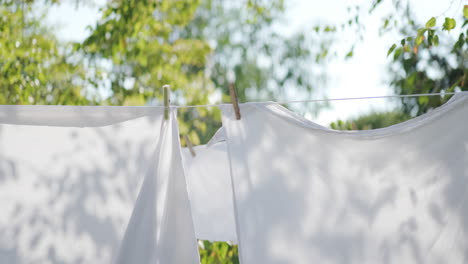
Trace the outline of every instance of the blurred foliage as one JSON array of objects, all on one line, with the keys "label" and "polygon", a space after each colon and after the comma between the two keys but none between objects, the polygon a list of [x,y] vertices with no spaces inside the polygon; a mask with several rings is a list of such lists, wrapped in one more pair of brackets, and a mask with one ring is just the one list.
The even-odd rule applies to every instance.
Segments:
[{"label": "blurred foliage", "polygon": [[[106,80],[110,80],[111,95],[107,103],[122,105],[132,98],[141,98],[144,103],[161,94],[161,87],[165,84],[169,84],[177,89],[188,87],[203,83],[204,79],[203,73],[207,57],[212,50],[204,40],[180,37],[176,32],[185,26],[191,20],[200,1],[148,1],[134,0],[132,1],[110,1],[102,11],[102,16],[95,26],[90,28],[92,34],[82,43],[76,43],[74,47],[92,60],[97,68],[104,61],[111,65],[111,69],[106,69],[108,74]],[[188,96],[195,102],[201,98],[192,98],[191,89],[182,89],[184,98]]]},{"label": "blurred foliage", "polygon": [[[367,21],[369,17],[380,12],[381,22],[379,29],[380,36],[389,35],[393,38],[400,36],[398,42],[390,45],[386,54],[389,59],[389,75],[385,78],[396,94],[411,94],[462,91],[468,91],[468,5],[453,5],[455,1],[448,1],[446,10],[438,14],[427,14],[427,21],[416,21],[410,0],[373,0],[370,5],[366,3],[348,7],[348,17],[344,18],[342,24],[314,26],[314,31],[332,34],[336,36],[342,35],[346,32],[352,32],[355,37],[349,40],[348,47],[343,54],[344,58],[349,59],[353,57],[355,47],[365,40]],[[413,116],[419,115],[446,102],[451,96],[434,97],[407,97],[401,98],[402,111]],[[444,15],[453,7],[457,7],[457,12],[452,18]],[[327,56],[336,57],[337,51],[329,52]]]},{"label": "blurred foliage", "polygon": [[224,94],[228,95],[228,85],[232,82],[237,89],[240,101],[265,100],[273,100],[287,97],[286,88],[294,89],[300,92],[313,92],[313,84],[321,76],[311,74],[311,62],[322,63],[321,56],[330,40],[326,39],[319,40],[310,38],[303,32],[293,33],[288,36],[281,35],[273,28],[281,23],[284,10],[284,0],[254,0],[233,1],[228,4],[224,1],[207,0],[202,2],[196,13],[193,21],[185,28],[183,35],[188,37],[205,39],[212,43],[214,48],[207,71],[214,86],[222,88]]},{"label": "blurred foliage", "polygon": [[40,23],[41,17],[31,16],[33,7],[31,3],[26,3],[19,5],[17,1],[0,1],[0,104],[93,104],[93,98],[87,95],[82,87],[86,86],[86,72],[78,60],[73,61],[69,47],[60,45],[53,35]]},{"label": "blurred foliage", "polygon": [[[409,8],[400,11],[400,16],[408,25],[400,27],[399,31],[401,35],[406,36],[413,34],[416,32],[417,36],[403,38],[400,42],[400,47],[395,49],[390,66],[390,83],[394,90],[398,94],[410,94],[464,91],[468,91],[468,18],[460,15],[459,19],[464,21],[461,27],[454,29],[452,27],[453,32],[439,32],[443,30],[431,29],[436,25],[437,21],[434,17],[428,20],[423,28],[412,19],[414,16]],[[417,98],[411,97],[401,98],[401,102],[403,107],[403,111],[413,116],[422,114],[433,108],[437,107],[446,102],[451,96],[438,96],[424,97]],[[437,34],[444,36],[440,40]],[[452,35],[457,31],[457,35]]]},{"label": "blurred foliage", "polygon": [[382,128],[397,124],[407,120],[411,118],[411,116],[407,114],[400,112],[377,112],[373,113],[370,113],[357,118],[346,121],[339,120],[330,124],[330,128],[337,130],[368,130]]},{"label": "blurred foliage", "polygon": [[[309,60],[314,52],[321,52],[319,47],[312,51],[312,45],[307,44],[304,34],[298,33],[288,37],[278,35],[273,28],[273,23],[279,21],[284,10],[283,0],[265,1],[244,0],[240,1],[185,0],[177,1],[142,0],[120,1],[115,0],[109,2],[102,11],[103,16],[91,30],[91,35],[82,43],[76,43],[74,47],[97,66],[95,72],[105,72],[105,81],[110,81],[111,96],[107,102],[111,104],[141,104],[161,97],[161,85],[170,84],[174,91],[173,100],[176,104],[208,104],[210,95],[217,95],[221,100],[229,102],[227,87],[232,82],[238,91],[240,101],[265,99],[272,100],[286,96],[285,87],[294,87],[295,90],[309,94],[313,91],[312,83],[319,80],[306,72],[310,70]],[[220,112],[216,109],[197,108],[199,109],[181,109],[179,113],[181,134],[189,134],[194,144],[206,143],[220,124]],[[112,65],[109,69],[102,70],[102,65],[106,63]]]},{"label": "blurred foliage", "polygon": [[[398,44],[391,45],[386,55],[390,57],[388,82],[392,87],[396,94],[411,94],[462,91],[468,91],[468,5],[463,6],[462,11],[454,18],[447,17],[441,22],[439,16],[431,17],[424,23],[413,20],[416,16],[412,12],[410,0],[406,2],[399,0],[375,0],[367,12],[372,15],[379,8],[383,8],[384,3],[391,2],[392,8],[385,7],[387,14],[383,18],[379,31],[381,35],[398,33],[402,37]],[[448,101],[451,96],[424,96],[420,97],[400,97],[401,108],[391,112],[376,112],[364,115],[360,117],[346,121],[339,120],[330,124],[331,129],[342,130],[366,130],[382,128],[397,124],[422,114]],[[359,22],[361,17],[366,16],[365,12],[359,12],[359,8],[347,10],[355,17],[348,24],[358,35],[362,34],[366,25]],[[353,49],[362,38],[351,44]],[[347,28],[342,25],[343,30]]]},{"label": "blurred foliage", "polygon": [[[95,78],[97,86],[106,87],[107,82],[110,95],[105,103],[117,105],[142,105],[162,98],[162,92],[161,87],[165,84],[171,84],[173,102],[188,104],[207,104],[209,96],[214,93],[214,88],[206,77],[206,65],[212,49],[204,39],[182,36],[181,32],[185,29],[194,18],[195,13],[201,2],[197,0],[171,1],[147,0],[149,1],[133,0],[131,1],[109,1],[102,11],[102,16],[94,27],[90,27],[91,33],[89,37],[81,43],[75,43],[75,49],[91,62],[95,72],[102,73]],[[194,144],[207,141],[220,125],[219,111],[210,111],[210,109],[180,109],[179,116],[181,133],[189,135]]]},{"label": "blurred foliage", "polygon": [[[371,15],[382,7],[387,14],[383,16],[380,31],[380,35],[391,34],[393,38],[397,33],[401,38],[397,44],[391,45],[386,55],[390,60],[388,81],[396,94],[411,94],[462,91],[468,91],[468,5],[461,5],[454,17],[445,17],[445,13],[452,7],[454,1],[447,2],[447,10],[439,14],[428,14],[428,21],[416,21],[410,1],[398,0],[374,0],[367,12]],[[401,97],[402,111],[413,116],[419,115],[446,102],[451,96],[431,97]],[[362,11],[355,16],[359,17],[367,15]],[[360,24],[357,18],[355,23]],[[365,27],[362,23],[359,27]]]},{"label": "blurred foliage", "polygon": [[238,253],[238,249],[237,245],[233,245],[226,243],[213,243],[206,241],[200,241],[199,244],[201,243],[200,247],[200,259],[202,264],[239,264]]}]

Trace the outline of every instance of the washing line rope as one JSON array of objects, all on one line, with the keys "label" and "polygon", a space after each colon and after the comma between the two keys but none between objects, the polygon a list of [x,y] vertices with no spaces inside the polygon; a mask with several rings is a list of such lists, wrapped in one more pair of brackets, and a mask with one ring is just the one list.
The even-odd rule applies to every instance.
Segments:
[{"label": "washing line rope", "polygon": [[[265,104],[269,104],[273,103],[280,104],[305,103],[314,102],[342,101],[349,100],[360,100],[369,99],[392,98],[404,98],[411,97],[434,96],[438,96],[453,95],[459,93],[464,93],[462,92],[442,92],[440,93],[423,93],[419,94],[399,95],[374,96],[364,97],[354,97],[340,98],[318,99],[300,100],[282,101],[260,102],[253,102],[251,103]],[[170,107],[181,108],[191,108],[216,107],[222,104],[207,104],[205,105],[193,105],[179,106],[175,105]]]}]

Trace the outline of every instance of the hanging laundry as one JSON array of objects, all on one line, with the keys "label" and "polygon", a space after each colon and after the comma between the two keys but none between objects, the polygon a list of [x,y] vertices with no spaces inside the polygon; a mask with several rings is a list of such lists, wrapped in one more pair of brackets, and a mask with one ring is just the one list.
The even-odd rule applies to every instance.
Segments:
[{"label": "hanging laundry", "polygon": [[249,103],[241,105],[241,120],[236,120],[231,104],[221,106],[231,166],[240,260],[242,264],[268,263],[273,264],[300,264],[319,263],[323,264],[426,263],[466,263],[468,256],[468,215],[467,193],[468,183],[468,96],[465,92],[436,110],[406,122],[386,128],[367,131],[336,131],[317,128],[315,124],[300,117],[278,105]]},{"label": "hanging laundry", "polygon": [[204,145],[193,147],[196,154],[194,158],[188,149],[182,149],[184,165],[186,172],[186,177],[196,236],[198,239],[215,241],[228,241],[236,243],[237,239],[236,235],[233,204],[232,189],[226,145],[225,142],[214,143],[210,146]]},{"label": "hanging laundry", "polygon": [[[32,106],[0,106],[0,209],[0,263],[19,264],[42,263],[110,263],[118,254],[118,250],[131,254],[135,252],[125,243],[119,247],[126,229],[127,239],[131,239],[133,230],[132,223],[139,222],[139,212],[143,210],[157,213],[151,220],[155,221],[146,230],[145,236],[135,240],[135,246],[150,246],[152,252],[159,252],[158,258],[165,263],[179,263],[177,258],[183,257],[183,263],[198,263],[197,247],[193,233],[189,209],[183,213],[162,207],[174,206],[183,210],[189,206],[180,169],[181,165],[176,153],[178,148],[173,149],[170,156],[158,155],[175,144],[174,133],[175,119],[163,123],[163,108],[126,107]],[[139,191],[140,198],[130,225],[127,229]],[[128,263],[144,263],[153,259],[141,259]],[[158,200],[142,201],[151,195]],[[159,183],[157,191],[150,184]],[[141,185],[145,176],[147,185]],[[148,194],[148,190],[159,193]],[[181,244],[173,248],[174,242]],[[168,166],[175,166],[169,172]],[[175,232],[176,228],[185,232]]]},{"label": "hanging laundry", "polygon": [[[201,240],[220,241],[228,241],[235,244],[237,243],[233,202],[232,186],[230,174],[229,160],[227,150],[224,127],[220,127],[206,145],[202,145],[194,147],[196,154],[194,158],[188,149],[182,147],[182,151],[190,201],[195,229],[196,237]],[[328,130],[328,128],[314,124],[314,128]]]},{"label": "hanging laundry", "polygon": [[147,172],[129,224],[120,249],[119,256],[115,263],[120,264],[137,263],[142,264],[165,263],[176,264],[181,263],[196,264],[200,263],[197,244],[188,197],[180,148],[179,133],[174,110],[170,115],[170,122],[164,122],[161,131],[160,143],[154,155],[154,162]]}]

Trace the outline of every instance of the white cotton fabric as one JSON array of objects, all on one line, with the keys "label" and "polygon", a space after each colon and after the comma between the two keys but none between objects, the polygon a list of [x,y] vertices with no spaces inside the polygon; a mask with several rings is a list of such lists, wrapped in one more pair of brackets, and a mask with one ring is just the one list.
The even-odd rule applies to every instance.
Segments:
[{"label": "white cotton fabric", "polygon": [[172,122],[164,122],[161,131],[160,144],[154,155],[154,162],[146,173],[145,178],[120,249],[116,264],[138,263],[143,264],[176,264],[180,263],[199,264],[198,250],[187,191],[180,149],[179,134],[175,115],[173,111],[170,118]]},{"label": "white cotton fabric", "polygon": [[[105,264],[117,259],[119,247],[133,211],[138,194],[142,188],[140,197],[159,199],[145,202],[140,199],[135,211],[132,223],[151,224],[140,219],[139,211],[158,211],[157,219],[151,227],[146,226],[147,234],[135,240],[134,247],[152,246],[154,252],[160,253],[160,261],[171,260],[177,255],[195,257],[186,263],[198,263],[195,240],[188,224],[187,196],[183,193],[180,172],[181,165],[177,155],[158,155],[163,151],[167,151],[177,143],[173,136],[175,123],[174,119],[163,126],[163,108],[156,107],[56,106],[0,106],[0,209],[0,263],[21,264],[39,263],[62,264],[94,263]],[[171,219],[172,223],[163,225],[160,219],[164,216],[169,218],[177,216],[177,220]],[[135,253],[130,246],[124,243],[121,252]],[[148,263],[149,259],[138,258],[126,263]],[[147,194],[155,190],[152,182],[161,183],[157,193]],[[184,241],[180,247],[172,247],[174,242]],[[181,209],[167,209],[162,212],[163,205]],[[176,232],[171,224],[178,226],[183,232]],[[131,223],[126,237],[131,239]],[[167,184],[171,172],[176,176]],[[161,234],[162,226],[169,233]],[[175,166],[174,170],[167,171],[168,166]],[[147,184],[141,186],[145,176]],[[158,243],[152,243],[151,239],[158,239]],[[176,262],[154,262],[150,263],[180,263]],[[177,153],[177,147],[170,152]],[[177,210],[186,210],[182,214]],[[156,232],[158,237],[151,236]]]},{"label": "white cotton fabric", "polygon": [[434,111],[409,121],[386,128],[368,131],[336,131],[317,128],[315,124],[302,118],[275,104],[241,104],[241,120],[236,120],[231,105],[222,106],[224,126],[227,140],[233,186],[237,233],[241,264],[307,264],[311,263],[330,264],[421,263],[428,264],[451,263],[468,263],[468,208],[467,199],[468,175],[468,96],[464,93]]},{"label": "white cotton fabric", "polygon": [[233,243],[237,242],[235,226],[231,179],[230,175],[226,144],[224,141],[210,145],[201,145],[193,148],[197,156],[192,156],[188,148],[182,150],[187,183],[196,236],[198,239],[216,241],[229,241]]}]

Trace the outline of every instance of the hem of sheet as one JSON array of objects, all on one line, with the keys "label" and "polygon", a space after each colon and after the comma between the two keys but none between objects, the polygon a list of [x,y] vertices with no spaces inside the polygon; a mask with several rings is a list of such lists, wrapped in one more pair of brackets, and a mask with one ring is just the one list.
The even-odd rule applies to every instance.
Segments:
[{"label": "hem of sheet", "polygon": [[80,127],[96,127],[105,126],[140,118],[160,114],[164,111],[164,107],[125,106],[57,106],[47,105],[43,106],[31,105],[0,105],[0,124],[40,126]]},{"label": "hem of sheet", "polygon": [[369,130],[358,130],[344,131],[331,129],[321,126],[314,122],[304,118],[282,106],[275,103],[267,104],[245,104],[246,107],[252,106],[263,111],[269,112],[289,122],[307,128],[316,130],[322,133],[337,134],[347,136],[358,139],[375,139],[387,137],[409,132],[415,129],[428,124],[444,116],[448,112],[454,109],[460,104],[464,103],[468,98],[468,92],[460,92],[444,104],[422,115],[400,123],[393,125],[387,127]]}]

